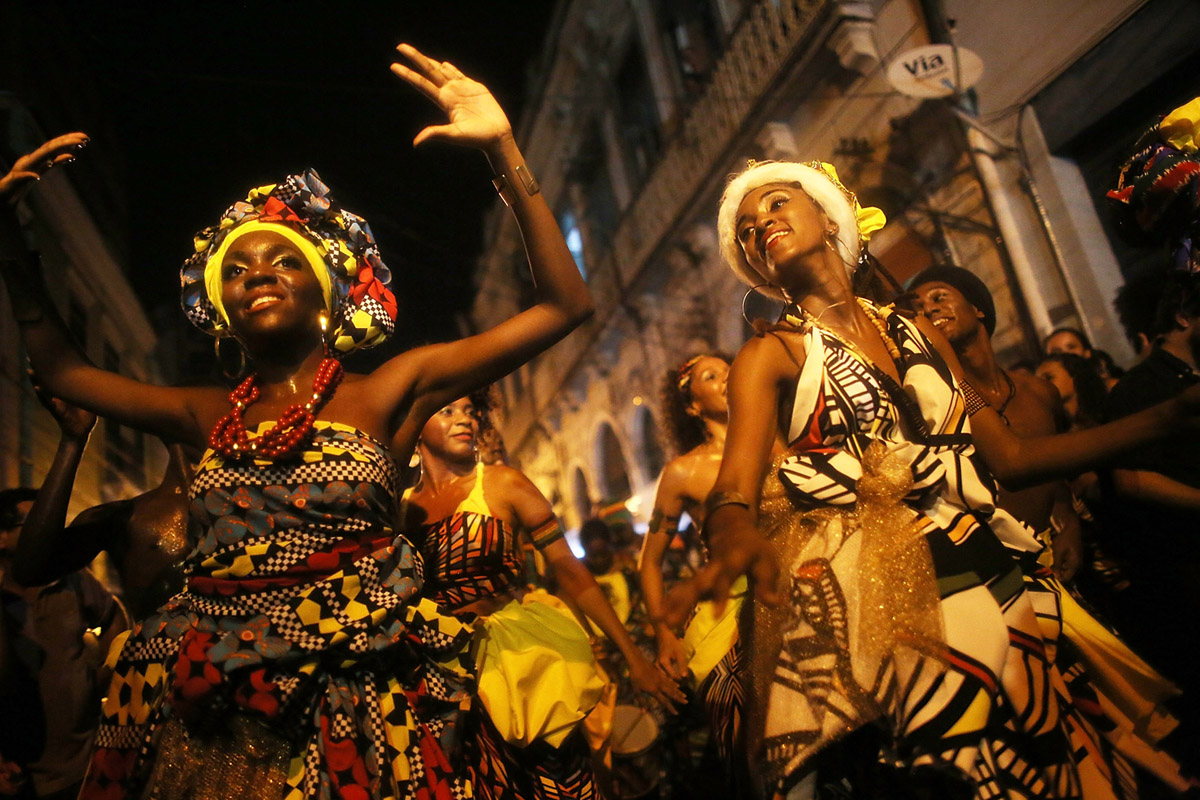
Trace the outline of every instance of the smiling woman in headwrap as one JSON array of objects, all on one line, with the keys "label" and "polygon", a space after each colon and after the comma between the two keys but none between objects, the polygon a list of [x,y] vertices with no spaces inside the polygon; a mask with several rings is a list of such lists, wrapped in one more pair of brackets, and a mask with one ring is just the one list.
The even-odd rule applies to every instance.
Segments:
[{"label": "smiling woman in headwrap", "polygon": [[[393,526],[396,473],[386,442],[406,461],[428,416],[454,399],[500,377],[560,339],[591,314],[591,300],[546,203],[514,143],[508,119],[484,86],[402,44],[399,51],[413,66],[394,64],[392,70],[446,111],[450,122],[422,130],[415,143],[436,139],[483,149],[525,238],[538,295],[533,307],[477,337],[403,352],[368,375],[344,375],[337,356],[382,341],[394,328],[396,309],[387,272],[366,222],[338,205],[313,171],[253,190],[200,235],[182,273],[183,306],[190,320],[205,331],[235,340],[246,355],[249,376],[234,390],[159,387],[95,368],[72,347],[31,264],[6,260],[2,270],[28,352],[45,387],[56,395],[128,426],[207,448],[191,489],[192,552],[186,560],[187,588],[135,628],[115,658],[115,667],[84,798],[438,798],[470,796],[470,784],[453,760],[457,720],[470,694],[469,627],[421,597],[421,557]],[[9,203],[49,165],[69,160],[87,141],[83,134],[67,134],[23,158],[0,182],[0,247],[15,253],[22,243]]]},{"label": "smiling woman in headwrap", "polygon": [[[678,609],[707,594],[723,602],[736,578],[750,576],[756,602],[748,635],[752,676],[745,734],[750,760],[776,797],[804,797],[820,777],[817,755],[859,730],[875,728],[883,762],[897,769],[881,784],[862,786],[867,796],[903,794],[898,785],[911,782],[930,797],[1111,796],[1115,773],[1109,744],[1074,710],[1028,592],[1009,549],[1037,552],[1042,546],[1023,526],[995,510],[992,470],[1011,485],[1071,472],[1168,430],[1190,407],[1169,405],[1091,433],[1019,440],[964,380],[954,351],[931,323],[856,296],[851,287],[870,235],[884,223],[879,210],[862,208],[829,164],[770,162],[751,166],[731,180],[720,203],[718,230],[723,256],[740,278],[788,303],[780,323],[748,341],[735,360],[727,384],[730,420],[722,464],[707,505],[711,562],[672,603]],[[789,449],[771,464],[779,439]],[[1073,675],[1071,692],[1087,688]]]}]

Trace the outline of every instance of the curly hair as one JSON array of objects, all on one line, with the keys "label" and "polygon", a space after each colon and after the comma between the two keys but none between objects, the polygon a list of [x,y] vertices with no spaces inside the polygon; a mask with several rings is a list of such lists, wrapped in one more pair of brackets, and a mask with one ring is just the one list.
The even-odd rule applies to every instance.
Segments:
[{"label": "curly hair", "polygon": [[1087,428],[1102,424],[1105,420],[1105,407],[1107,399],[1107,389],[1093,362],[1080,356],[1069,353],[1053,353],[1043,357],[1041,363],[1052,362],[1059,363],[1070,376],[1074,384],[1078,407],[1075,422],[1078,427]]},{"label": "curly hair", "polygon": [[475,415],[479,423],[479,433],[493,428],[492,411],[498,405],[497,390],[495,384],[488,384],[465,395],[473,406]]},{"label": "curly hair", "polygon": [[718,358],[728,364],[732,361],[726,354],[718,352],[702,352],[683,361],[678,367],[668,370],[665,376],[661,390],[662,406],[666,417],[669,436],[679,456],[706,442],[706,429],[703,422],[698,416],[688,413],[688,408],[693,399],[690,387],[691,371],[702,358]]}]

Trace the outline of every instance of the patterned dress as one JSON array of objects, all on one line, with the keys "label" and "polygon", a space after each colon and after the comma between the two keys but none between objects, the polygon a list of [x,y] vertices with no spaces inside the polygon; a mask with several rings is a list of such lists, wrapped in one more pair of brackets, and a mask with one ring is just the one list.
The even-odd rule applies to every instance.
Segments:
[{"label": "patterned dress", "polygon": [[199,537],[186,561],[187,587],[151,616],[137,624],[119,652],[82,798],[106,798],[333,798],[415,800],[470,797],[469,782],[452,768],[461,715],[470,697],[469,629],[420,595],[423,571],[420,554],[393,529],[396,472],[385,446],[359,430],[318,420],[311,441],[293,461],[231,462],[208,450],[201,461],[190,491],[192,535]]},{"label": "patterned dress", "polygon": [[[523,590],[524,563],[514,531],[502,520],[493,515],[484,495],[483,464],[478,465],[472,490],[452,515],[410,531],[412,539],[419,542],[425,558],[426,586],[431,598],[451,611],[482,600]],[[521,748],[505,741],[478,698],[473,705],[465,743],[467,762],[476,796],[485,800],[590,800],[599,797],[590,764],[590,752],[581,728],[577,728],[557,748],[544,741],[534,741]],[[556,523],[533,532],[534,545],[541,549],[562,535]],[[407,517],[408,491],[402,504],[401,520]],[[526,689],[536,685],[536,675],[524,682]]]},{"label": "patterned dress", "polygon": [[777,548],[789,583],[791,605],[779,611],[756,607],[752,635],[752,746],[762,747],[777,797],[786,796],[806,775],[818,750],[870,724],[883,731],[883,758],[912,776],[959,775],[977,798],[1122,797],[1123,762],[1074,704],[1086,682],[1072,674],[1070,686],[1054,663],[1057,627],[1038,618],[1056,611],[1047,603],[1033,603],[1012,549],[1033,554],[1042,548],[1029,530],[994,507],[994,485],[974,449],[961,395],[947,366],[912,322],[886,308],[878,310],[899,350],[900,386],[841,338],[805,320],[792,320],[804,334],[805,362],[798,372],[789,428],[789,449],[764,486],[762,525]]}]

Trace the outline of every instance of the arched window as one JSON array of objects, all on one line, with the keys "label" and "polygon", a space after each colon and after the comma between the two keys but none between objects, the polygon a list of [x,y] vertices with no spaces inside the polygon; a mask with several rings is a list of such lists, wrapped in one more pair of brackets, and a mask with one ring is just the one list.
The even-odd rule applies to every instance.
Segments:
[{"label": "arched window", "polygon": [[657,423],[649,409],[644,405],[640,405],[635,412],[634,423],[634,436],[639,458],[645,469],[645,474],[649,480],[654,480],[661,472],[665,464],[665,456],[660,443]]},{"label": "arched window", "polygon": [[577,467],[574,471],[572,482],[572,492],[574,508],[581,522],[587,520],[591,515],[592,501],[586,476],[581,468]]},{"label": "arched window", "polygon": [[596,448],[604,501],[626,500],[632,493],[626,462],[619,442],[611,426],[606,422],[600,426]]}]

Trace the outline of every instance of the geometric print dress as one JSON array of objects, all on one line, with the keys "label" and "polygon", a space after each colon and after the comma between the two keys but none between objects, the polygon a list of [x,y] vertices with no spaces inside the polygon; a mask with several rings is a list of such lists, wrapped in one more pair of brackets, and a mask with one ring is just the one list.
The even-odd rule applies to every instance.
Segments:
[{"label": "geometric print dress", "polygon": [[1042,547],[1028,529],[994,507],[994,485],[973,446],[961,392],[945,362],[912,322],[887,307],[877,309],[899,351],[899,385],[844,339],[804,318],[787,321],[804,336],[805,360],[798,372],[788,431],[789,446],[765,482],[759,524],[781,559],[790,600],[781,610],[755,605],[750,637],[752,668],[748,739],[752,758],[765,755],[766,789],[779,798],[801,794],[820,750],[869,725],[880,733],[882,761],[914,779],[947,778],[975,798],[1109,798],[1130,796],[1133,787],[1121,779],[1129,770],[1073,701],[1081,697],[1087,678],[1071,674],[1071,688],[1053,661],[1057,642],[1044,639],[1046,608],[1035,609],[1013,550],[1035,553]]},{"label": "geometric print dress", "polygon": [[[481,462],[475,467],[475,480],[468,495],[449,516],[412,527],[408,534],[419,545],[425,560],[425,590],[448,614],[482,600],[522,593],[525,588],[525,566],[516,532],[490,509],[484,491],[484,473],[490,468]],[[463,756],[477,798],[484,800],[600,800],[592,768],[590,750],[581,727],[576,727],[557,747],[539,738],[520,746],[506,741],[479,697],[475,698],[464,726]],[[532,627],[537,633],[529,645],[555,644],[562,616],[559,611],[541,612],[536,618],[525,618],[523,628]],[[532,542],[539,551],[563,536],[555,518],[529,534]],[[552,682],[548,687],[545,674],[531,673],[518,682],[526,693],[555,691]],[[408,500],[414,489],[405,490],[400,506],[400,525],[407,528]],[[477,641],[488,635],[487,622],[479,619],[475,633]],[[566,625],[580,636],[584,635],[573,618]],[[478,653],[488,649],[482,640],[475,645]],[[539,631],[538,621],[546,624]]]},{"label": "geometric print dress", "polygon": [[185,561],[186,588],[132,630],[118,654],[82,798],[217,798],[441,800],[471,797],[469,781],[455,768],[462,715],[471,697],[470,628],[421,595],[424,568],[419,552],[394,529],[396,470],[385,445],[349,426],[318,420],[304,450],[285,461],[228,461],[210,449],[200,461],[189,497],[194,548]]}]

